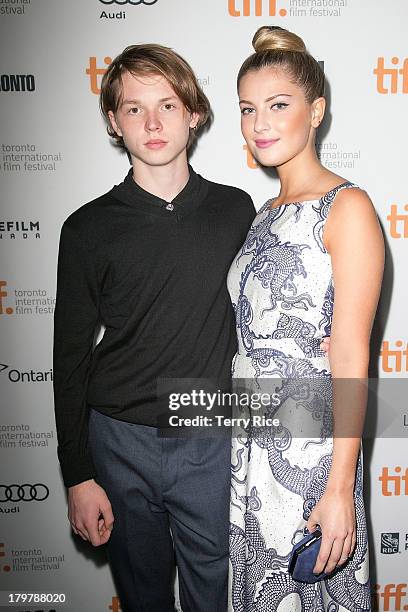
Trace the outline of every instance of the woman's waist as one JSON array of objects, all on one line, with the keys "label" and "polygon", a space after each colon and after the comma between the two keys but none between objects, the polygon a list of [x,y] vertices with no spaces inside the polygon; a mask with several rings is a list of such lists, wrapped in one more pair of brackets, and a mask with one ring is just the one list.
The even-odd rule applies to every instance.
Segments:
[{"label": "woman's waist", "polygon": [[248,358],[252,359],[262,355],[274,357],[305,358],[323,358],[327,357],[326,353],[320,348],[323,336],[319,336],[310,338],[299,337],[295,338],[275,338],[253,337],[250,336],[246,338],[238,337],[238,346],[237,357],[242,358]]}]

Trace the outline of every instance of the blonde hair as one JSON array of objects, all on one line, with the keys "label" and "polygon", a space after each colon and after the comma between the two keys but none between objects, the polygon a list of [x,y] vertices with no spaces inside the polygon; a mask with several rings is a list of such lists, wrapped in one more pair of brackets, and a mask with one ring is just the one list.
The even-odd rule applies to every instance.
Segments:
[{"label": "blonde hair", "polygon": [[277,26],[262,26],[255,33],[252,42],[255,52],[244,61],[238,74],[237,83],[238,87],[241,79],[247,72],[268,67],[281,69],[287,73],[294,83],[303,88],[306,99],[309,103],[324,95],[325,83],[324,73],[318,62],[308,52],[302,39],[296,34]]},{"label": "blonde hair", "polygon": [[195,139],[197,130],[206,123],[211,113],[210,103],[201,88],[191,67],[183,58],[170,48],[156,44],[140,44],[126,47],[121,54],[112,61],[102,79],[100,98],[100,109],[107,123],[107,130],[109,135],[116,140],[119,145],[126,148],[122,137],[115,132],[111,125],[108,112],[116,113],[121,103],[123,96],[122,74],[127,71],[136,76],[149,75],[157,75],[162,76],[166,79],[189,112],[199,114],[199,120],[195,129],[191,129],[187,147],[191,146]]}]

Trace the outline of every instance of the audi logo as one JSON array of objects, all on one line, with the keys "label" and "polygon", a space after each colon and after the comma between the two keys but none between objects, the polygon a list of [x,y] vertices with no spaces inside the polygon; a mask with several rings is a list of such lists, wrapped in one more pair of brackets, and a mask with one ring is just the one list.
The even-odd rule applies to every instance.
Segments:
[{"label": "audi logo", "polygon": [[49,490],[47,486],[40,483],[32,484],[28,484],[16,485],[18,484],[6,485],[0,485],[0,503],[8,502],[29,501],[44,501],[49,495]]},{"label": "audi logo", "polygon": [[158,0],[98,0],[102,3],[106,5],[116,4],[121,5],[129,4],[134,5],[138,5],[142,4],[147,5],[151,5],[155,4]]}]

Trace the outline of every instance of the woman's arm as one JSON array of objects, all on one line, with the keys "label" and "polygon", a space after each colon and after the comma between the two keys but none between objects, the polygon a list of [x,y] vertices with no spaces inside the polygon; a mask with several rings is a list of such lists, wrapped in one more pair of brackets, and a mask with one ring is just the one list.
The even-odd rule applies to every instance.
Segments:
[{"label": "woman's arm", "polygon": [[384,247],[382,234],[372,202],[365,192],[358,189],[344,189],[338,195],[332,206],[324,231],[324,243],[331,256],[334,286],[334,306],[329,357],[333,381],[333,418],[334,424],[332,465],[324,494],[314,509],[308,522],[308,528],[312,531],[316,523],[322,526],[323,538],[319,557],[315,567],[316,574],[325,568],[329,573],[337,565],[345,562],[355,546],[355,514],[353,494],[356,468],[365,416],[367,397],[366,380],[368,373],[370,335],[380,293],[384,262]]}]

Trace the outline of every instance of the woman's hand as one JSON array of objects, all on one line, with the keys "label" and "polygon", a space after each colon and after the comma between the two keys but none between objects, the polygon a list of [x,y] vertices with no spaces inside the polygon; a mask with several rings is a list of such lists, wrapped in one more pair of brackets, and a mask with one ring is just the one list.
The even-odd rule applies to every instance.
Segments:
[{"label": "woman's hand", "polygon": [[318,524],[322,530],[322,540],[319,554],[313,571],[316,575],[323,571],[330,573],[338,566],[344,564],[354,551],[356,543],[356,521],[353,491],[351,488],[344,491],[333,491],[327,489],[313,510],[306,526],[310,532],[314,531]]}]

